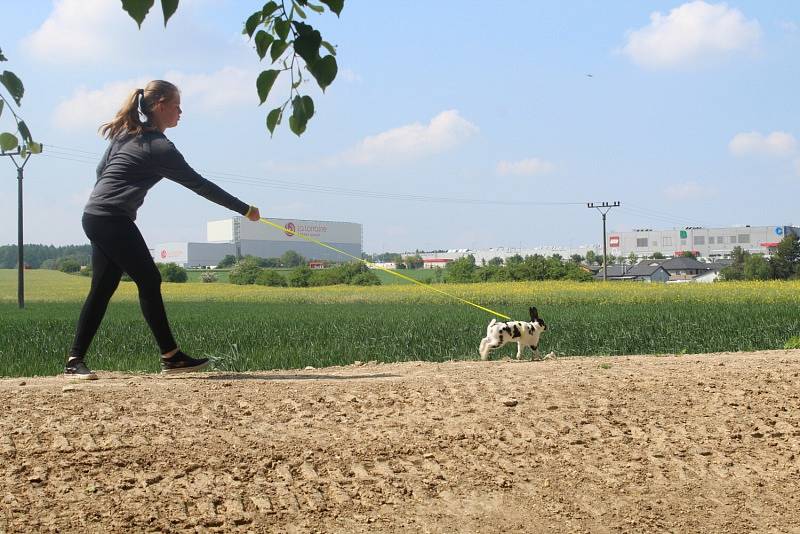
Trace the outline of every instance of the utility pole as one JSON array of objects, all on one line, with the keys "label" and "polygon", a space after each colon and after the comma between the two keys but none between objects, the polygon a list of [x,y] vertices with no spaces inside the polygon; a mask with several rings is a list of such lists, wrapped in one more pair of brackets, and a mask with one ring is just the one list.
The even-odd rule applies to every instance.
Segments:
[{"label": "utility pole", "polygon": [[607,282],[607,251],[606,222],[606,216],[609,210],[622,204],[618,201],[611,203],[608,202],[596,203],[591,202],[587,204],[587,208],[595,208],[602,214],[603,230],[603,280]]},{"label": "utility pole", "polygon": [[[17,169],[18,191],[18,305],[20,309],[24,308],[24,263],[23,240],[23,186],[24,168],[31,155],[30,151],[18,149],[14,152],[0,152],[0,155],[9,157]],[[21,164],[13,157],[18,155],[22,160]]]}]

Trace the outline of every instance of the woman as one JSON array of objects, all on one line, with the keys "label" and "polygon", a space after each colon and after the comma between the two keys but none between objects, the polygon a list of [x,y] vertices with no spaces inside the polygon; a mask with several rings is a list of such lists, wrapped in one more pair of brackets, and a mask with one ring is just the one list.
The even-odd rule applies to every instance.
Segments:
[{"label": "woman", "polygon": [[124,272],[137,284],[142,312],[160,348],[162,374],[201,370],[208,365],[208,359],[195,359],[183,353],[173,338],[166,315],[160,290],[161,277],[142,236],[135,224],[136,212],[143,202],[147,191],[165,176],[210,200],[245,216],[252,221],[260,220],[259,210],[229,194],[194,171],[164,134],[165,130],[176,126],[181,115],[180,94],[176,86],[166,81],[156,80],[134,91],[112,121],[101,126],[100,133],[111,142],[97,169],[97,181],[83,214],[82,225],[92,245],[92,278],[91,289],[79,317],[75,338],[69,353],[64,372],[66,377],[91,380],[98,378],[85,363],[85,355]]}]

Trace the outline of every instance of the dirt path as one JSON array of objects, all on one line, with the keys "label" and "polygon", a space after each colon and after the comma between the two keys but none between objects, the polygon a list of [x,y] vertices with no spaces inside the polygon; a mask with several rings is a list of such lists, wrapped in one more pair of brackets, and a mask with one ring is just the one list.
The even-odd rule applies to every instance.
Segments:
[{"label": "dirt path", "polygon": [[800,350],[671,357],[576,358],[534,362],[491,362],[413,363],[235,375],[208,374],[172,379],[103,373],[100,382],[75,384],[59,378],[4,379],[0,389],[0,532],[37,531],[85,532],[118,531],[387,532],[800,532]]}]

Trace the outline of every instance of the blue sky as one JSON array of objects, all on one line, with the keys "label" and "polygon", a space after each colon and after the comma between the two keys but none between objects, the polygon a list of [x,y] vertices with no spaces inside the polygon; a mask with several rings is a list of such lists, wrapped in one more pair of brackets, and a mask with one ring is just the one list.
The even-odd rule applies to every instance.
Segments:
[{"label": "blue sky", "polygon": [[[300,139],[283,125],[271,139],[265,128],[265,115],[289,90],[279,81],[266,105],[259,108],[254,79],[266,67],[240,33],[244,18],[261,3],[226,0],[184,0],[165,31],[157,9],[139,30],[115,0],[34,0],[5,4],[0,45],[9,62],[2,66],[21,76],[27,89],[20,112],[46,151],[28,163],[25,182],[25,242],[53,244],[86,243],[79,221],[105,142],[95,133],[100,123],[110,119],[128,92],[154,77],[172,80],[181,88],[184,113],[179,127],[166,131],[192,166],[244,201],[258,206],[265,217],[352,221],[364,224],[364,251],[505,246],[576,245],[600,242],[600,215],[581,203],[617,199],[624,205],[609,214],[609,229],[703,226],[800,224],[797,207],[800,190],[800,106],[797,96],[800,77],[800,3],[792,1],[678,2],[570,2],[441,0],[400,2],[347,0],[341,17],[311,14],[311,22],[338,48],[339,76],[325,94],[310,86],[317,113]],[[136,220],[148,242],[205,240],[205,222],[233,214],[166,180],[152,189]],[[0,244],[16,243],[16,183],[13,165],[3,159],[0,169]],[[345,190],[370,191],[389,197],[345,194]],[[0,119],[1,130],[13,128],[7,112]],[[307,185],[328,187],[334,194],[311,190]]]}]

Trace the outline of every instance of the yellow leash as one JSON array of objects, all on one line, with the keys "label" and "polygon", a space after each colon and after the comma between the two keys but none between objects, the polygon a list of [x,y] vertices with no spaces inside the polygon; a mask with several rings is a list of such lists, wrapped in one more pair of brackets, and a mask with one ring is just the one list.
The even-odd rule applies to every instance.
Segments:
[{"label": "yellow leash", "polygon": [[334,251],[338,253],[364,263],[373,268],[376,268],[403,279],[421,286],[425,288],[455,299],[496,316],[508,320],[512,319],[508,316],[500,313],[467,300],[440,290],[430,285],[425,284],[415,279],[390,269],[386,269],[366,260],[359,258],[325,243],[290,229],[281,226],[265,218],[260,218],[260,221],[276,228],[281,231],[290,233],[303,239]]}]

